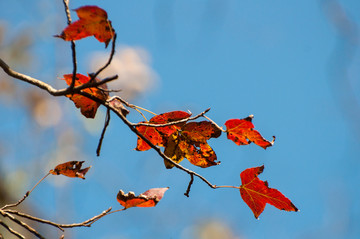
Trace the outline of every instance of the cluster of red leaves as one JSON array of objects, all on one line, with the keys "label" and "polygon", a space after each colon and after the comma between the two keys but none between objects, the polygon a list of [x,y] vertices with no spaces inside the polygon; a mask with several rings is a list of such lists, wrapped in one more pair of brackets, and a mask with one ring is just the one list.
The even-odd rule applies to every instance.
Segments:
[{"label": "cluster of red leaves", "polygon": [[[204,168],[220,164],[216,162],[217,158],[215,153],[212,148],[208,145],[207,141],[211,138],[218,138],[221,134],[221,130],[219,129],[210,122],[206,121],[200,122],[183,122],[167,126],[156,127],[148,126],[136,126],[137,130],[152,143],[157,146],[165,147],[164,153],[175,162],[177,163],[181,162],[185,157],[194,165]],[[165,124],[189,118],[191,116],[189,113],[182,111],[173,111],[154,116],[148,123],[155,124]],[[139,137],[138,138],[136,150],[140,151],[144,151],[151,148],[144,140]],[[168,169],[173,167],[172,163],[165,161],[165,165]]]},{"label": "cluster of red leaves", "polygon": [[[137,130],[153,144],[161,147],[165,147],[164,153],[175,162],[179,164],[185,157],[194,165],[205,168],[220,164],[220,162],[216,162],[217,158],[214,151],[207,142],[210,138],[218,138],[221,134],[221,130],[209,121],[203,121],[199,122],[183,122],[167,126],[161,126],[157,127],[149,126],[136,126]],[[267,147],[272,146],[274,141],[270,142],[263,138],[259,132],[253,129],[254,127],[251,121],[253,117],[248,117],[244,119],[233,119],[226,121],[227,132],[228,138],[233,141],[238,145],[246,145],[252,142],[266,149]],[[153,124],[165,124],[189,118],[191,114],[181,111],[173,111],[154,116],[148,123]],[[144,140],[138,137],[136,150],[140,151],[144,151],[151,148]],[[168,169],[173,167],[172,163],[165,161],[165,165]]]},{"label": "cluster of red leaves", "polygon": [[[74,10],[80,19],[70,24],[63,30],[61,34],[54,36],[61,38],[66,41],[78,40],[86,37],[93,36],[100,42],[105,42],[106,47],[114,36],[115,32],[107,15],[106,11],[96,6],[84,6]],[[97,110],[100,104],[97,102],[79,94],[67,95],[75,104],[77,108],[80,108],[82,114],[88,118],[94,118]],[[97,98],[101,101],[105,101],[108,97],[108,94],[98,88],[93,87],[85,89],[83,91]],[[89,82],[91,78],[80,74],[76,74],[75,87]],[[64,75],[64,79],[68,85],[71,85],[73,74],[68,74]],[[106,83],[100,87],[107,89]],[[99,81],[97,78],[95,81]]]},{"label": "cluster of red leaves", "polygon": [[[148,126],[140,125],[135,128],[150,142],[155,146],[164,147],[164,154],[178,164],[185,158],[194,165],[204,168],[220,164],[214,151],[207,142],[210,138],[218,138],[223,130],[209,121],[193,122],[188,122],[189,113],[182,111],[173,111],[154,116],[149,122],[141,122],[159,126]],[[298,211],[294,204],[279,191],[269,187],[267,182],[259,180],[258,175],[262,173],[264,166],[245,169],[240,175],[242,183],[239,189],[242,198],[253,212],[256,219],[262,213],[267,203],[272,205],[279,209],[289,211]],[[84,6],[75,10],[79,19],[66,27],[58,37],[68,41],[78,40],[92,35],[99,41],[105,43],[106,47],[113,38],[115,33],[105,11],[97,6]],[[238,145],[247,145],[253,143],[265,149],[273,145],[275,138],[271,141],[266,140],[254,127],[252,122],[253,116],[242,119],[231,119],[225,122],[227,137]],[[168,188],[153,188],[137,196],[132,192],[125,194],[121,189],[117,195],[117,201],[126,209],[132,207],[153,207],[160,201]],[[81,169],[83,161],[70,161],[57,166],[48,172],[55,175],[62,174],[69,177],[78,177],[84,179],[90,167]],[[94,118],[100,103],[80,94],[67,95],[86,118]],[[107,87],[104,83],[101,87],[95,87],[87,88],[81,91],[105,102],[108,98]],[[91,77],[76,73],[75,82],[75,87],[91,82]],[[151,149],[150,145],[138,136],[136,150],[143,151]],[[73,78],[73,74],[68,74],[63,76],[67,84],[71,85]],[[164,160],[166,168],[171,168],[175,165]],[[122,107],[121,111],[126,115],[129,111]],[[122,104],[115,101],[109,103],[117,106]],[[98,79],[93,79],[98,83]]]},{"label": "cluster of red leaves", "polygon": [[[164,147],[164,153],[175,162],[179,164],[185,157],[194,165],[205,168],[219,164],[221,162],[216,162],[217,158],[213,149],[208,145],[207,141],[211,138],[218,138],[221,134],[221,130],[212,123],[208,121],[194,122],[188,122],[183,120],[190,117],[190,114],[182,111],[174,111],[157,115],[149,120],[149,124],[162,125],[174,122],[173,124],[165,126],[136,126],[137,130],[154,145]],[[253,212],[256,219],[262,213],[267,202],[279,209],[289,211],[299,211],[292,202],[276,189],[269,188],[267,181],[261,181],[257,176],[263,171],[264,166],[244,170],[241,174],[242,185],[240,187],[241,197]],[[273,145],[275,138],[271,141],[266,140],[257,130],[254,130],[254,126],[252,122],[253,116],[242,119],[231,119],[225,122],[227,138],[231,140],[238,145],[247,145],[252,142],[265,149]],[[147,150],[151,148],[144,140],[138,137],[136,150],[143,151]],[[165,161],[166,168],[172,168],[174,164]]]}]

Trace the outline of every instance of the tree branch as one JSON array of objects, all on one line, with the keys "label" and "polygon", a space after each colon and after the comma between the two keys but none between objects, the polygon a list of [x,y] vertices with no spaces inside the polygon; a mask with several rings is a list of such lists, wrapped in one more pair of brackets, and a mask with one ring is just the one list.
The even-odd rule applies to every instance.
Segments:
[{"label": "tree branch", "polygon": [[[25,239],[25,237],[16,231],[11,228],[6,224],[2,221],[0,219],[0,225],[1,225],[5,228],[12,234],[18,237],[18,238]],[[3,238],[1,235],[0,233],[0,238]]]},{"label": "tree branch", "polygon": [[[71,44],[72,58],[73,66],[73,70],[72,81],[69,87],[71,89],[73,89],[75,85],[76,75],[77,71],[77,67],[76,50],[75,41],[73,40],[72,39]],[[72,23],[71,16],[69,8],[69,0],[63,0],[63,2],[67,19],[67,24],[69,25]]]},{"label": "tree branch", "polygon": [[106,64],[95,73],[94,74],[90,74],[92,80],[94,79],[104,70],[111,64],[113,57],[115,53],[115,49],[116,41],[117,34],[115,33],[112,40],[112,47],[110,55],[108,60]]},{"label": "tree branch", "polygon": [[14,210],[5,210],[5,213],[12,214],[28,219],[34,221],[50,225],[55,227],[62,231],[64,231],[63,227],[64,228],[83,227],[90,227],[92,223],[105,216],[113,209],[111,207],[101,213],[85,221],[80,223],[67,224],[63,224],[52,222],[52,221],[39,218]]},{"label": "tree branch", "polygon": [[12,69],[0,58],[0,66],[4,71],[6,73],[10,76],[38,87],[46,91],[50,94],[54,96],[63,96],[69,94],[79,93],[82,90],[87,88],[96,87],[106,83],[117,79],[118,77],[117,75],[110,77],[98,82],[91,82],[75,87],[72,90],[70,87],[68,88],[57,90],[50,85],[44,82],[26,75],[15,71]]},{"label": "tree branch", "polygon": [[110,110],[108,107],[105,120],[104,127],[101,134],[98,145],[96,152],[97,156],[100,156],[100,152],[103,140],[105,133],[110,121]]},{"label": "tree branch", "polygon": [[41,234],[36,231],[36,230],[25,223],[12,216],[12,215],[4,211],[0,210],[0,214],[5,217],[7,217],[12,221],[23,227],[28,231],[35,235],[36,236],[41,239],[45,239]]},{"label": "tree branch", "polygon": [[183,194],[188,197],[189,197],[189,194],[191,189],[192,183],[193,185],[194,178],[193,174],[190,174],[191,178],[188,185],[186,192]]}]

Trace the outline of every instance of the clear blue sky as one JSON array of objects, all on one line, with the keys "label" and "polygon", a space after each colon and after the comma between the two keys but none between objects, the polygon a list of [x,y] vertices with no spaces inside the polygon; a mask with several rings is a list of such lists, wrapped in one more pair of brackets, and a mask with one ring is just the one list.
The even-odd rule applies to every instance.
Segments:
[{"label": "clear blue sky", "polygon": [[[86,180],[68,181],[65,188],[59,189],[45,182],[29,199],[33,204],[51,211],[53,216],[69,221],[82,221],[111,206],[115,209],[120,208],[115,199],[118,190],[133,191],[137,194],[154,187],[171,187],[156,208],[142,209],[135,208],[103,218],[90,228],[69,230],[69,235],[78,238],[187,238],[192,226],[214,221],[224,222],[238,238],[358,238],[360,234],[358,223],[360,219],[360,189],[359,184],[360,156],[360,94],[359,45],[360,1],[317,1],[313,0],[291,1],[280,0],[266,1],[231,0],[173,1],[71,1],[71,9],[84,5],[97,5],[106,10],[118,35],[117,44],[145,48],[151,58],[151,67],[158,76],[157,89],[142,96],[134,102],[158,113],[175,110],[189,110],[195,114],[212,107],[208,116],[222,126],[227,119],[245,117],[253,113],[255,127],[269,140],[273,134],[277,137],[275,145],[265,150],[254,145],[238,147],[224,136],[210,142],[222,163],[218,166],[206,169],[196,168],[184,161],[184,165],[200,173],[216,185],[240,185],[239,173],[247,168],[265,164],[265,171],[259,178],[268,181],[270,186],[279,189],[301,210],[297,213],[280,211],[268,205],[259,220],[255,219],[237,190],[223,189],[213,190],[196,178],[188,199],[184,195],[190,176],[177,170],[165,170],[161,159],[153,152],[135,152],[136,137],[114,117],[107,133],[100,158],[96,158],[95,151],[99,133],[92,135],[85,131],[80,120],[74,120],[85,135],[81,145],[86,151],[88,165],[94,165]],[[68,50],[69,44],[53,37],[66,25],[61,2],[53,5],[47,1],[13,1],[0,3],[0,19],[7,21],[12,33],[45,21],[56,22],[56,27],[47,26],[46,35],[38,36],[36,30],[29,32],[38,43],[31,50],[37,56],[36,71],[28,72],[40,78],[56,72],[55,78],[70,72],[60,72],[53,55],[57,48]],[[88,72],[86,61],[90,51],[104,50],[103,45],[91,38],[78,42],[79,72]],[[62,66],[71,69],[70,52],[64,52]],[[60,198],[65,198],[71,209],[59,207],[57,212],[52,207],[59,204]],[[22,115],[16,110],[5,109],[11,116]],[[51,141],[52,132],[38,132]],[[136,112],[131,112],[130,119],[141,121]],[[47,150],[40,147],[38,154],[45,155]],[[0,133],[7,131],[2,125]],[[39,176],[30,179],[35,183]],[[71,114],[80,114],[76,109]],[[77,19],[73,11],[73,20]]]}]

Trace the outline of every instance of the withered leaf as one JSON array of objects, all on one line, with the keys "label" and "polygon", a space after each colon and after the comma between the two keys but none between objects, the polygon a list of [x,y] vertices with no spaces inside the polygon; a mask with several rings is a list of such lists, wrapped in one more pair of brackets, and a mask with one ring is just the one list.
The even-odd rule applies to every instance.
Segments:
[{"label": "withered leaf", "polygon": [[71,161],[58,165],[53,169],[48,172],[54,175],[60,175],[60,174],[64,175],[68,177],[76,177],[80,178],[85,179],[85,175],[91,167],[92,166],[82,169],[81,170],[82,164],[85,162],[83,161]]},{"label": "withered leaf", "polygon": [[143,193],[137,196],[135,196],[134,192],[130,192],[126,194],[121,190],[118,192],[117,196],[117,200],[125,209],[133,207],[154,207],[162,198],[164,194],[169,188],[168,187],[166,188],[154,188],[150,189]]}]

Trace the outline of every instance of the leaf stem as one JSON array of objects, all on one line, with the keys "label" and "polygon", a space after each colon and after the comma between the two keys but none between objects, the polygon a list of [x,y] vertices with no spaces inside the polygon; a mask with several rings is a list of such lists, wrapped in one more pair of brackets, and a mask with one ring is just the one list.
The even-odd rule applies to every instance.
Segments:
[{"label": "leaf stem", "polygon": [[242,187],[240,186],[241,187],[233,186],[224,185],[222,186],[216,186],[215,184],[215,189],[220,188],[232,188],[239,189]]}]

